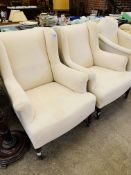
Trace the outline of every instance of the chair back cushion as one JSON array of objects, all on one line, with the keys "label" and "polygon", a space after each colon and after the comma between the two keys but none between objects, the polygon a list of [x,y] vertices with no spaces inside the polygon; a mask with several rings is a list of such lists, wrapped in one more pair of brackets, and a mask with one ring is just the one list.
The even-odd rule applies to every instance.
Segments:
[{"label": "chair back cushion", "polygon": [[117,20],[116,20],[111,17],[106,17],[102,19],[101,19],[99,23],[98,24],[99,31],[102,35],[106,37],[113,42],[117,44],[118,44],[118,39],[117,35],[118,29],[118,24]]},{"label": "chair back cushion", "polygon": [[16,79],[20,84],[23,88],[25,90],[31,89],[46,83],[52,82],[53,80],[51,69],[47,54],[45,41],[43,29],[28,29],[28,30],[18,31],[6,32],[0,33],[0,39],[3,42],[7,52],[11,67],[14,75]]},{"label": "chair back cushion", "polygon": [[[85,23],[81,24],[78,24],[70,26],[61,27],[61,30],[64,36],[66,37],[68,45],[69,53],[71,60],[80,65],[85,67],[89,67],[93,65],[93,61],[92,54],[89,42],[89,36],[87,26],[87,24]],[[64,40],[61,41],[64,42]]]}]

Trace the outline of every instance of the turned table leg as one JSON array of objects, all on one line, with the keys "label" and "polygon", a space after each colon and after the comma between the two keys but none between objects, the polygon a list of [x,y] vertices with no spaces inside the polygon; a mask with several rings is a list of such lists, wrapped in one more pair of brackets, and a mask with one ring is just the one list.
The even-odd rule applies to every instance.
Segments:
[{"label": "turned table leg", "polygon": [[10,104],[8,96],[6,93],[3,82],[2,81],[0,77],[0,166],[1,168],[5,168],[10,164],[16,161],[22,157],[26,150],[29,146],[29,140],[25,133],[24,133],[20,131],[10,131],[10,129],[8,123],[8,117],[10,112]]},{"label": "turned table leg", "polygon": [[5,168],[10,164],[20,159],[24,154],[26,150],[29,146],[29,141],[27,137],[24,132],[18,131],[10,131],[10,130],[7,124],[7,120],[3,117],[0,116],[0,166],[1,168]]}]

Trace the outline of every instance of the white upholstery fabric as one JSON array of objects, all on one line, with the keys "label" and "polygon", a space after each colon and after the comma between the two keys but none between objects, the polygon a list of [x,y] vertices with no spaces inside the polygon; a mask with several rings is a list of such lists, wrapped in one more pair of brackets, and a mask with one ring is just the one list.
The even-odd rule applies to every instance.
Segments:
[{"label": "white upholstery fabric", "polygon": [[94,22],[89,22],[88,24],[88,28],[90,35],[90,43],[94,59],[94,65],[99,66],[106,68],[113,69],[111,70],[124,71],[125,69],[127,64],[127,60],[128,61],[126,56],[119,55],[107,52],[105,52],[101,50],[100,51],[99,45],[98,32],[98,28],[96,23]]},{"label": "white upholstery fabric", "polygon": [[82,72],[78,72],[74,70],[70,69],[62,64],[57,64],[53,66],[52,65],[53,75],[54,75],[54,79],[56,82],[65,86],[76,92],[83,93],[87,92],[87,85],[88,79],[88,75],[86,74],[84,74],[84,76]]},{"label": "white upholstery fabric", "polygon": [[91,66],[93,67],[89,68],[89,71],[95,73],[96,77],[96,83],[91,85],[92,86],[88,86],[88,90],[96,96],[97,100],[97,107],[100,108],[101,108],[114,101],[115,100],[127,91],[131,86],[131,72],[121,72],[113,71],[109,69],[107,69],[97,66]]},{"label": "white upholstery fabric", "polygon": [[[97,24],[94,22],[90,22],[88,23],[76,25],[73,29],[72,26],[64,27],[55,27],[56,32],[57,32],[59,40],[59,48],[61,55],[62,60],[64,60],[65,64],[72,68],[88,74],[89,78],[88,87],[88,91],[92,93],[96,96],[97,104],[96,104],[98,108],[102,108],[116,99],[126,92],[131,86],[131,73],[125,72],[126,67],[127,63],[127,57],[102,51],[99,47],[98,32]],[[74,46],[71,47],[70,46],[71,44],[67,41],[66,36],[71,37],[67,40],[70,40],[72,44],[79,45],[79,49],[72,48],[74,52],[78,53],[79,57],[79,60],[83,58],[80,50],[84,47],[85,48],[87,47],[92,52],[94,67],[92,64],[90,67],[82,66],[79,62],[75,61],[76,57],[73,59],[70,51],[68,48],[70,47],[70,49]],[[89,30],[90,41],[88,37],[87,39],[86,37],[86,42],[81,36],[85,35],[86,36],[87,35],[83,32],[88,33]],[[77,26],[85,29],[85,25],[87,29],[88,30],[82,30],[81,29],[82,33],[77,30]],[[88,59],[88,56],[87,58],[85,54],[85,58]],[[79,34],[79,40],[77,37]],[[69,36],[73,35],[73,37]]]},{"label": "white upholstery fabric", "polygon": [[[26,120],[28,122],[32,122],[34,118],[34,111],[30,103],[30,101],[25,93],[25,92],[16,80],[11,69],[9,62],[7,53],[5,48],[2,42],[0,40],[0,68],[2,77],[3,77],[6,88],[12,102],[13,108],[14,106],[15,111],[18,115],[19,119],[22,121]],[[22,115],[22,119],[21,117]]]},{"label": "white upholstery fabric", "polygon": [[28,91],[26,92],[29,98],[36,113],[36,117],[32,123],[28,123],[24,126],[33,143],[34,147],[37,148],[38,142],[40,145],[45,144],[54,139],[58,137],[71,129],[78,124],[94,111],[94,108],[95,98],[92,94],[86,93],[82,94],[76,93],[54,82],[55,83],[50,83],[39,87]]},{"label": "white upholstery fabric", "polygon": [[[23,31],[7,33],[0,34],[0,66],[1,74],[3,78],[6,88],[11,100],[14,110],[22,124],[28,135],[35,149],[40,148],[40,147],[58,137],[71,129],[88,117],[95,109],[96,100],[95,96],[91,94],[86,92],[88,78],[87,74],[73,70],[61,64],[58,56],[57,39],[56,35],[51,28],[37,28]],[[54,82],[51,81],[54,79]]]},{"label": "white upholstery fabric", "polygon": [[[99,32],[100,32],[99,36],[100,40],[100,47],[102,50],[117,54],[126,56],[128,59],[127,71],[131,71],[131,35],[125,32],[118,28],[117,22],[116,20],[111,18],[112,17],[105,17],[104,19],[100,20],[100,22],[98,24]],[[117,43],[116,40],[112,39],[112,36],[107,34],[109,32],[113,31],[114,27],[115,29],[114,36],[117,37]],[[109,26],[110,23],[110,28]]]},{"label": "white upholstery fabric", "polygon": [[129,33],[130,35],[131,33],[131,24],[123,24],[119,27],[122,31],[123,30]]},{"label": "white upholstery fabric", "polygon": [[0,40],[2,40],[7,51],[8,57],[9,57],[14,76],[15,76],[17,80],[20,84],[25,90],[30,89],[36,87],[45,83],[52,82],[53,80],[49,62],[47,55],[45,42],[44,37],[42,30],[37,31],[35,30],[27,30],[23,31],[11,32],[4,33],[6,32],[1,32],[0,35]]},{"label": "white upholstery fabric", "polygon": [[43,31],[45,32],[46,44],[47,47],[50,52],[48,52],[48,55],[51,63],[53,75],[54,76],[54,80],[59,83],[77,92],[83,93],[81,92],[86,92],[87,83],[88,79],[88,75],[86,74],[81,73],[69,68],[61,63],[59,59],[58,48],[57,36],[55,32],[52,30],[47,28]]},{"label": "white upholstery fabric", "polygon": [[119,45],[120,45],[129,49],[130,49],[131,52],[131,35],[127,33],[120,29],[118,29],[118,33]]},{"label": "white upholstery fabric", "polygon": [[[59,40],[62,42],[64,39],[64,43],[62,43],[60,47],[64,53],[65,48],[70,54],[70,56],[71,60],[80,65],[84,67],[89,67],[93,65],[93,62],[92,55],[88,40],[89,40],[89,37],[86,23],[82,23],[84,24],[79,24],[70,26],[66,26],[56,27],[56,31],[60,32],[61,34],[58,36],[62,38]],[[64,60],[64,56],[63,54],[63,58]]]},{"label": "white upholstery fabric", "polygon": [[111,40],[112,42],[117,43],[118,43],[117,30],[118,32],[118,23],[114,18],[110,17],[106,16],[108,17],[102,18],[98,24],[99,28],[99,32],[103,34],[103,36],[104,36]]}]

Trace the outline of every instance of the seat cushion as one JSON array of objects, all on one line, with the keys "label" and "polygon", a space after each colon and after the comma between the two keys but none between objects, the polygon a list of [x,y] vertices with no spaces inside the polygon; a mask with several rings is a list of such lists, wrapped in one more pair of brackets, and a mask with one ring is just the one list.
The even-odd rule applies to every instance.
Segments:
[{"label": "seat cushion", "polygon": [[112,102],[118,98],[128,90],[131,86],[131,72],[119,72],[115,71],[100,67],[94,66],[88,69],[88,70],[96,75],[96,81],[88,83],[88,90],[96,96],[97,102],[97,107],[100,108],[101,108]]},{"label": "seat cushion", "polygon": [[22,31],[2,32],[0,34],[0,39],[3,42],[7,52],[13,73],[15,77],[22,87],[26,90],[39,86],[46,83],[52,82],[53,80],[52,74],[49,61],[48,59],[45,41],[44,37],[44,33],[42,29],[30,29]]},{"label": "seat cushion", "polygon": [[27,94],[31,101],[36,113],[36,117],[32,123],[24,123],[24,127],[32,141],[33,144],[35,148],[38,148],[52,140],[58,137],[68,131],[74,127],[86,118],[94,111],[95,107],[95,100],[96,100],[95,96],[89,93],[86,93],[82,94],[76,93],[65,87],[54,82],[47,84],[25,92],[27,93]]}]

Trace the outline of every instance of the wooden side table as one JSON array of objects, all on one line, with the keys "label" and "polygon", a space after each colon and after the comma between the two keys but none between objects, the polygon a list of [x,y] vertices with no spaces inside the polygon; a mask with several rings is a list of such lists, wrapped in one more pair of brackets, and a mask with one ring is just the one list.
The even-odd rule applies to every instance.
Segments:
[{"label": "wooden side table", "polygon": [[8,96],[5,89],[4,84],[0,76],[0,166],[1,168],[5,168],[10,164],[16,161],[22,157],[29,146],[29,140],[25,133],[20,131],[10,131],[10,129],[8,125],[8,118],[11,106],[10,103]]}]

